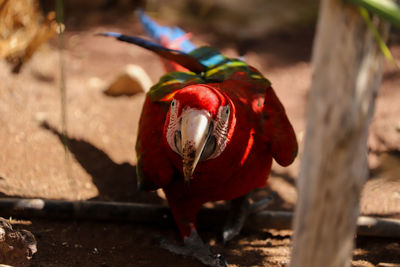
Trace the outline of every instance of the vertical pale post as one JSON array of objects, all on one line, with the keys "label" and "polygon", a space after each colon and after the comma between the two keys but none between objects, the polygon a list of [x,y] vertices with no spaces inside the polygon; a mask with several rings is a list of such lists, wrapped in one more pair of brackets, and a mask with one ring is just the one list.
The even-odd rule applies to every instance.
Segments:
[{"label": "vertical pale post", "polygon": [[[383,63],[382,54],[370,30],[361,16],[357,8],[340,0],[322,0],[319,13],[319,18],[312,56],[313,72],[312,83],[308,99],[307,124],[304,150],[298,184],[298,203],[296,208],[294,224],[294,244],[292,254],[291,267],[317,267],[350,266],[357,218],[359,213],[359,202],[360,192],[368,174],[366,143],[369,123],[373,113],[375,97],[381,82]],[[378,21],[374,21],[380,32],[387,33],[387,27]]]}]

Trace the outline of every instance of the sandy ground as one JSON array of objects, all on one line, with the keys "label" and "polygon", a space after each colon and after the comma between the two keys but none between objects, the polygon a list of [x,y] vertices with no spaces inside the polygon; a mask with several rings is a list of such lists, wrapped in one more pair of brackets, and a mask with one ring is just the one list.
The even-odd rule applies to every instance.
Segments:
[{"label": "sandy ground", "polygon": [[[122,31],[128,33],[141,32],[133,18],[111,24],[97,24],[93,27],[72,27],[66,32],[64,56],[66,67],[69,158],[66,162],[60,135],[60,95],[58,83],[59,56],[55,48],[57,43],[56,39],[48,46],[40,50],[18,75],[11,75],[7,63],[0,62],[0,191],[3,196],[16,197],[39,197],[53,199],[84,200],[88,199],[156,203],[165,203],[156,193],[136,192],[134,147],[137,126],[144,95],[140,94],[130,97],[110,97],[103,94],[104,86],[127,64],[137,64],[147,71],[154,83],[163,72],[162,66],[156,56],[142,49],[117,42],[111,39],[97,37],[93,34],[103,30]],[[195,261],[173,255],[159,248],[153,240],[158,236],[179,241],[178,233],[174,226],[84,221],[59,221],[28,218],[31,224],[18,226],[31,230],[38,240],[38,251],[32,260],[32,266],[186,266],[201,266]],[[364,189],[361,204],[361,213],[389,217],[400,217],[400,133],[397,128],[400,121],[400,79],[391,66],[387,66],[383,83],[377,102],[376,111],[371,128],[370,148],[371,176]],[[313,30],[300,32],[276,34],[248,45],[246,60],[269,78],[286,108],[301,145],[304,132],[305,104],[311,76],[310,57]],[[205,228],[200,227],[201,236],[212,245],[215,252],[223,252],[231,266],[288,266],[292,231],[279,231],[272,229],[244,230],[241,236],[225,247],[220,246],[219,238],[221,231],[219,227]],[[353,266],[400,266],[400,240],[358,237],[354,251]],[[293,165],[288,168],[282,168],[275,165],[270,179],[270,189],[278,194],[273,210],[293,210],[296,199],[295,180],[302,153]],[[235,47],[206,32],[200,32],[193,41],[201,43],[209,42],[231,56],[236,56]],[[400,59],[400,45],[393,43],[392,48],[395,58]]]}]

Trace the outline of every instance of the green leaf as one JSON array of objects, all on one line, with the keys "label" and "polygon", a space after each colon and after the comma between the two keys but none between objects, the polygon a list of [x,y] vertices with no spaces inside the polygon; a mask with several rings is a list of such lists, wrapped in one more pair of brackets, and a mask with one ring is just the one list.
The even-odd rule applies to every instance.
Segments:
[{"label": "green leaf", "polygon": [[346,1],[360,7],[364,8],[372,13],[377,15],[382,18],[386,20],[394,26],[396,27],[400,27],[400,6],[395,3],[394,1],[390,0],[344,0]]},{"label": "green leaf", "polygon": [[384,55],[386,59],[398,69],[399,69],[399,67],[393,57],[389,49],[384,41],[376,28],[373,24],[370,17],[368,12],[365,8],[361,7],[359,9],[361,15],[365,21],[367,25],[373,34],[375,38],[380,49]]},{"label": "green leaf", "polygon": [[56,3],[56,21],[60,24],[64,22],[63,1],[61,0],[57,0]]}]

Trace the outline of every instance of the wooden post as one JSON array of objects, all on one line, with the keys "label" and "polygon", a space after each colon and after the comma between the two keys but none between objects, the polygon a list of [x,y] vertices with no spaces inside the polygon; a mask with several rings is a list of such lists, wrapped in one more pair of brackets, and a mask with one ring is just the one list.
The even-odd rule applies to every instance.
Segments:
[{"label": "wooden post", "polygon": [[[368,174],[366,143],[369,123],[372,117],[375,97],[381,82],[383,64],[382,55],[370,30],[362,18],[357,8],[340,0],[322,0],[312,58],[313,69],[313,78],[308,100],[307,121],[304,150],[298,184],[298,202],[295,213],[294,230],[294,243],[292,255],[291,267],[350,266],[357,219],[359,212],[359,202],[360,192]],[[374,21],[380,32],[387,33],[388,27],[378,21]]]}]

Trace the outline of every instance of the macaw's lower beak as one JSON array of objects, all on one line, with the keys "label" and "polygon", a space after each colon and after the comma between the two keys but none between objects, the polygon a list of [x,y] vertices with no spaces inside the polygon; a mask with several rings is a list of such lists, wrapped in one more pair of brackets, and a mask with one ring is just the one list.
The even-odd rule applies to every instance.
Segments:
[{"label": "macaw's lower beak", "polygon": [[181,130],[181,137],[183,165],[184,180],[188,184],[192,178],[195,169],[198,163],[204,148],[210,133],[209,128],[210,122],[209,118],[204,111],[189,109],[191,110],[184,111],[182,115]]}]

